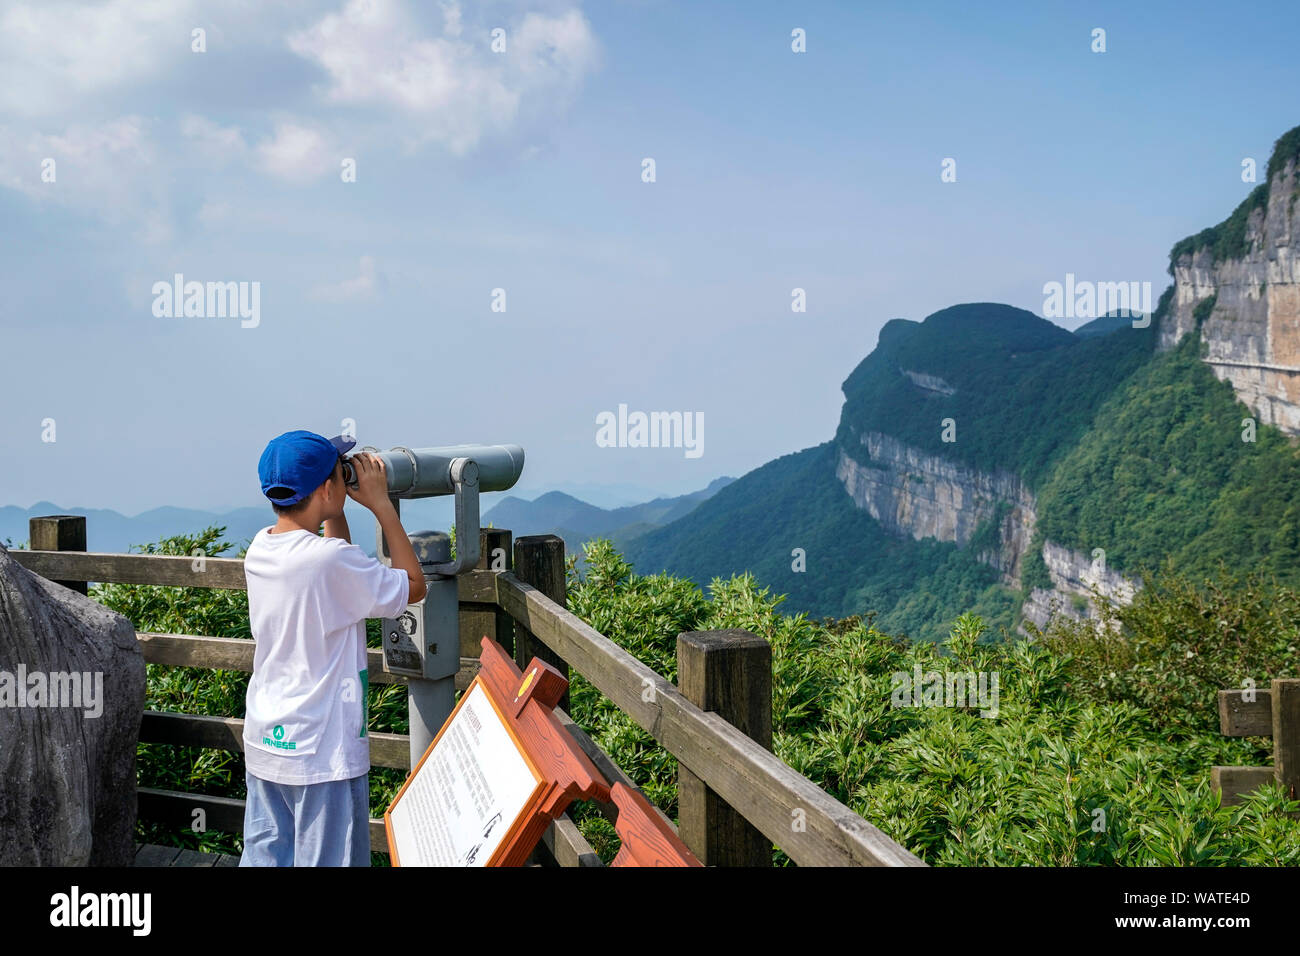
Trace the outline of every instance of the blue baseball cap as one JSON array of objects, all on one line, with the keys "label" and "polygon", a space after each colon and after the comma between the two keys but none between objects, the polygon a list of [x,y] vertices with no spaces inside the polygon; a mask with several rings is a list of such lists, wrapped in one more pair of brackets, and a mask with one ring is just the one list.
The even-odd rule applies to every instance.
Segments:
[{"label": "blue baseball cap", "polygon": [[310,496],[332,473],[338,459],[355,445],[355,440],[339,436],[332,439],[304,430],[295,430],[280,435],[270,441],[261,456],[258,467],[262,492],[272,503],[282,506],[293,505]]}]

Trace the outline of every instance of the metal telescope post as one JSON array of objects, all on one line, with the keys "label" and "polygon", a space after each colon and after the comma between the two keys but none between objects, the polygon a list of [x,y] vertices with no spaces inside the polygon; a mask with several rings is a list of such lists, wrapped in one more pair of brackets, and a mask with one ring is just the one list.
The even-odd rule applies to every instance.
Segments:
[{"label": "metal telescope post", "polygon": [[[452,561],[450,535],[441,531],[415,531],[408,535],[426,578],[427,595],[419,604],[410,604],[400,618],[382,620],[385,666],[390,672],[408,676],[408,705],[411,765],[413,769],[453,710],[455,698],[455,678],[460,666],[459,613],[457,575],[476,566],[479,559],[479,491],[501,491],[513,487],[522,471],[524,454],[518,445],[462,445],[423,449],[396,448],[376,454],[385,460],[390,497],[395,500],[454,494],[457,555]],[[391,565],[389,550],[380,529],[376,549],[381,561]]]}]

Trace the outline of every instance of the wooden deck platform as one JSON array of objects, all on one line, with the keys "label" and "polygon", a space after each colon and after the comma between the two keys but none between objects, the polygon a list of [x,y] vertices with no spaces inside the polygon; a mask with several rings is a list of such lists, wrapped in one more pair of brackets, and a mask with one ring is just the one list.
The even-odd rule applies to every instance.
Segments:
[{"label": "wooden deck platform", "polygon": [[140,844],[137,849],[132,866],[137,867],[236,867],[239,863],[239,857],[226,854],[207,853],[174,847]]}]

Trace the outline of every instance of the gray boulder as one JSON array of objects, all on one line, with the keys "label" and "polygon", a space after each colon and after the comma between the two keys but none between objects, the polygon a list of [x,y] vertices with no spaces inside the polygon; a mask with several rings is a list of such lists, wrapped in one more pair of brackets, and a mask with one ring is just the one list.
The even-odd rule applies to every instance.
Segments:
[{"label": "gray boulder", "polygon": [[136,808],[135,755],[145,698],[146,668],[131,621],[86,597],[25,570],[0,545],[0,865],[125,866],[133,859]]}]

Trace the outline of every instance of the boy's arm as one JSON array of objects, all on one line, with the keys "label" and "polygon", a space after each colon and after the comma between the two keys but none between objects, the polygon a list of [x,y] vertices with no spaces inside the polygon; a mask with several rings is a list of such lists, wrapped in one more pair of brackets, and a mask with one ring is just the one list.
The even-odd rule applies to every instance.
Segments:
[{"label": "boy's arm", "polygon": [[348,495],[374,513],[386,540],[393,567],[406,572],[409,580],[408,603],[416,603],[426,596],[427,588],[422,569],[388,494],[385,464],[382,459],[372,453],[360,453],[351,458],[357,475],[356,489],[348,488]]}]

